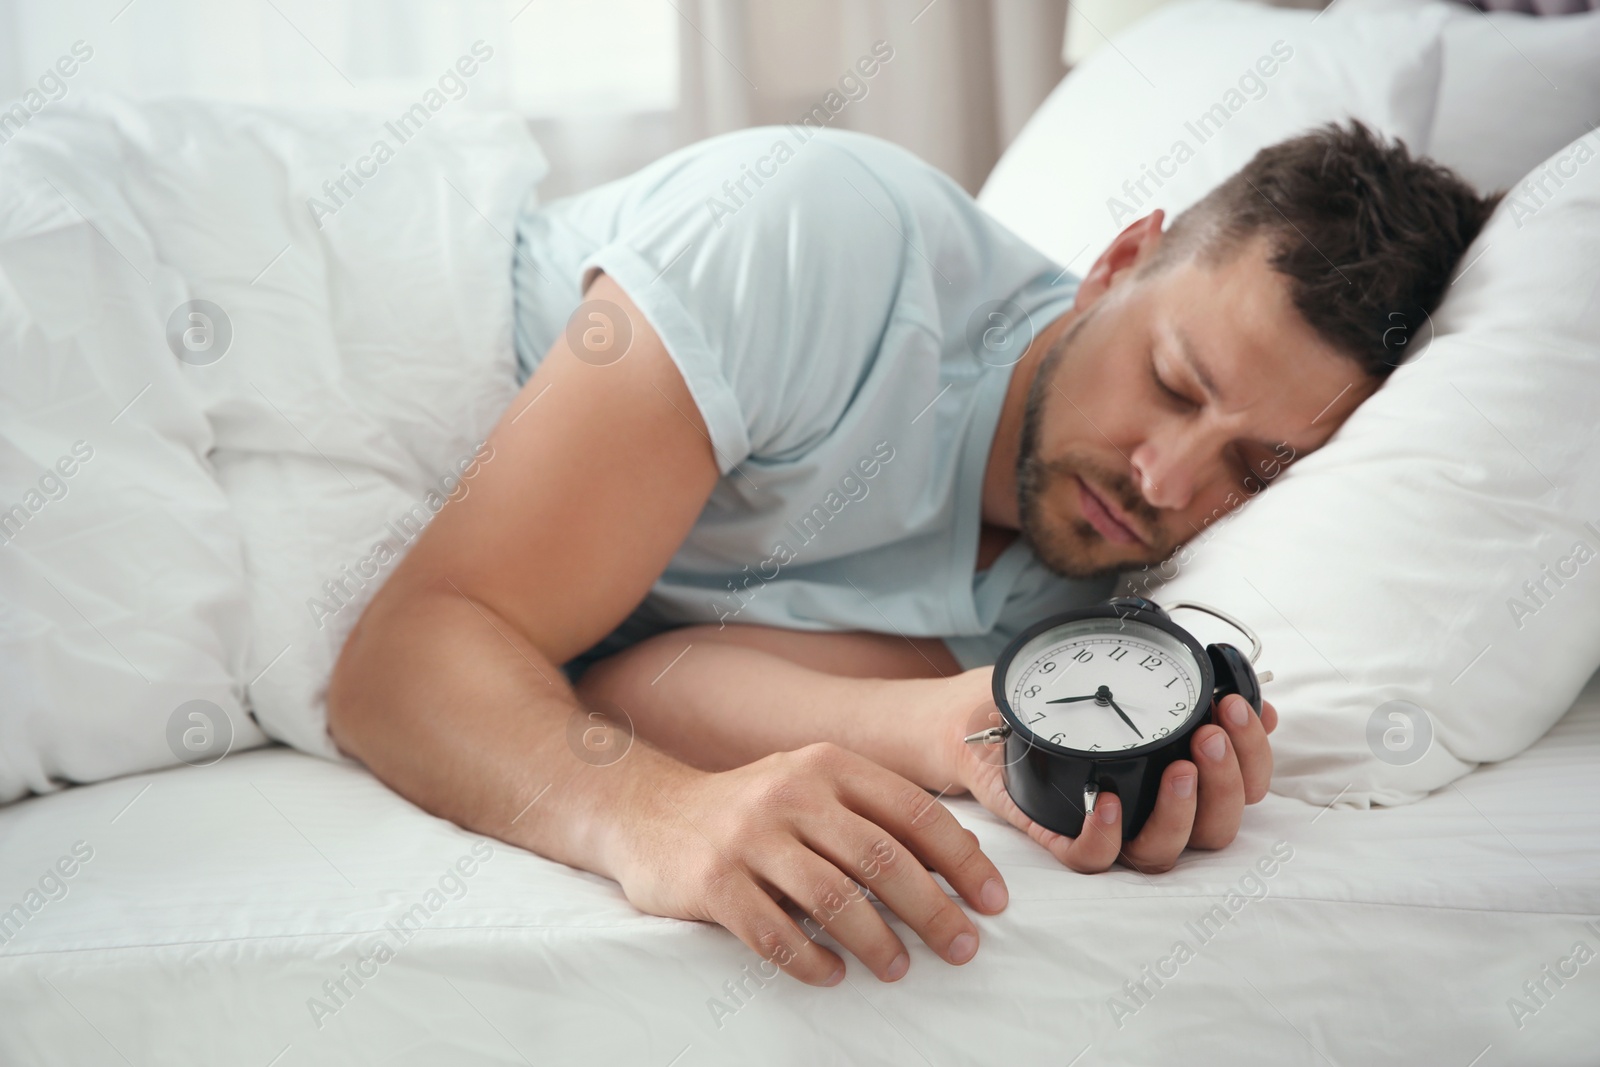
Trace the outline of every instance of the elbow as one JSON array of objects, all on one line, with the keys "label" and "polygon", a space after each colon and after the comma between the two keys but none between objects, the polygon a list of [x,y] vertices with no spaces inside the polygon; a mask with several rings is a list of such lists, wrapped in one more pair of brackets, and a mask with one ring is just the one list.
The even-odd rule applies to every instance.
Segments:
[{"label": "elbow", "polygon": [[372,712],[372,702],[362,700],[362,694],[371,687],[366,683],[371,673],[373,637],[369,607],[347,637],[335,664],[325,696],[327,732],[340,752],[359,759],[365,734]]},{"label": "elbow", "polygon": [[399,584],[392,578],[368,603],[343,644],[332,670],[325,696],[327,733],[341,752],[369,764],[376,748],[397,729],[405,729],[407,704],[418,684],[418,671],[426,672],[431,665],[422,649],[437,643],[428,631],[432,615],[430,602],[437,593],[427,585]]}]

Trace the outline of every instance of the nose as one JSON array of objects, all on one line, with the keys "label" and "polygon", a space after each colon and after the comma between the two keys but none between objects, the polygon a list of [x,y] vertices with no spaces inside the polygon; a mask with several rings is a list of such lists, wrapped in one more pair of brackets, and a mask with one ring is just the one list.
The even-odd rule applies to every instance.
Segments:
[{"label": "nose", "polygon": [[1163,441],[1150,438],[1138,446],[1130,456],[1134,476],[1140,490],[1149,504],[1156,508],[1179,510],[1187,507],[1193,499],[1198,477],[1199,442],[1174,438]]}]

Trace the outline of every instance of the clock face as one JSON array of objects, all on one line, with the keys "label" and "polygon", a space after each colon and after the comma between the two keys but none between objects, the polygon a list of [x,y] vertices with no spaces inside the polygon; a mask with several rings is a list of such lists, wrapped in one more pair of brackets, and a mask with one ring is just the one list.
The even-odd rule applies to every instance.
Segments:
[{"label": "clock face", "polygon": [[1194,716],[1210,709],[1201,705],[1202,670],[1189,648],[1164,630],[1130,619],[1086,619],[1053,627],[1026,643],[1006,667],[1005,689],[1012,712],[1036,737],[1086,753],[1123,751],[1144,746],[1180,730]]}]

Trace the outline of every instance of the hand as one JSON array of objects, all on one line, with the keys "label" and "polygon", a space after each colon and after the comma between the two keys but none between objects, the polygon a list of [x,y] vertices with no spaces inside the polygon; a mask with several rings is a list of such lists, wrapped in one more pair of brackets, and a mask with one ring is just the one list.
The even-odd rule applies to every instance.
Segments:
[{"label": "hand", "polygon": [[1002,745],[966,745],[964,736],[1002,722],[990,695],[991,668],[978,668],[948,680],[954,692],[940,699],[938,751],[945,753],[946,763],[933,774],[966,789],[990,810],[1025,832],[1066,866],[1083,873],[1102,872],[1118,860],[1146,874],[1169,871],[1185,848],[1218,849],[1230,843],[1238,832],[1244,807],[1263,799],[1270,783],[1273,760],[1268,736],[1277,726],[1276,708],[1265,702],[1259,719],[1241,696],[1229,695],[1217,708],[1219,725],[1207,722],[1190,739],[1191,760],[1178,759],[1164,771],[1155,809],[1135,840],[1122,842],[1120,798],[1102,792],[1083,831],[1074,839],[1055,833],[1034,822],[1016,806],[1004,788]]},{"label": "hand", "polygon": [[[809,985],[835,985],[845,977],[844,961],[813,939],[823,929],[883,981],[897,981],[909,968],[909,953],[861,890],[864,884],[942,958],[955,965],[969,961],[978,949],[978,930],[928,873],[937,870],[972,908],[991,915],[1004,909],[1008,897],[998,870],[944,806],[912,782],[832,743],[818,743],[719,773],[692,772],[660,786],[640,817],[630,820],[613,872],[631,902],[651,914],[718,922],[764,958]],[[808,915],[799,926],[779,903],[786,899]]]}]

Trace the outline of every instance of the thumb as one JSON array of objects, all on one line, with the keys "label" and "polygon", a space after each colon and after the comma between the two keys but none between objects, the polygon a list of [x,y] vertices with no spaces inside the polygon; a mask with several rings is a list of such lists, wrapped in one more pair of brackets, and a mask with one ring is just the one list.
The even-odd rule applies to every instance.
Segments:
[{"label": "thumb", "polygon": [[981,770],[975,775],[970,787],[972,794],[991,812],[1025,833],[1059,861],[1065,864],[1067,851],[1075,840],[1050,830],[1037,823],[1019,808],[1006,789],[1001,767],[984,763]]}]

